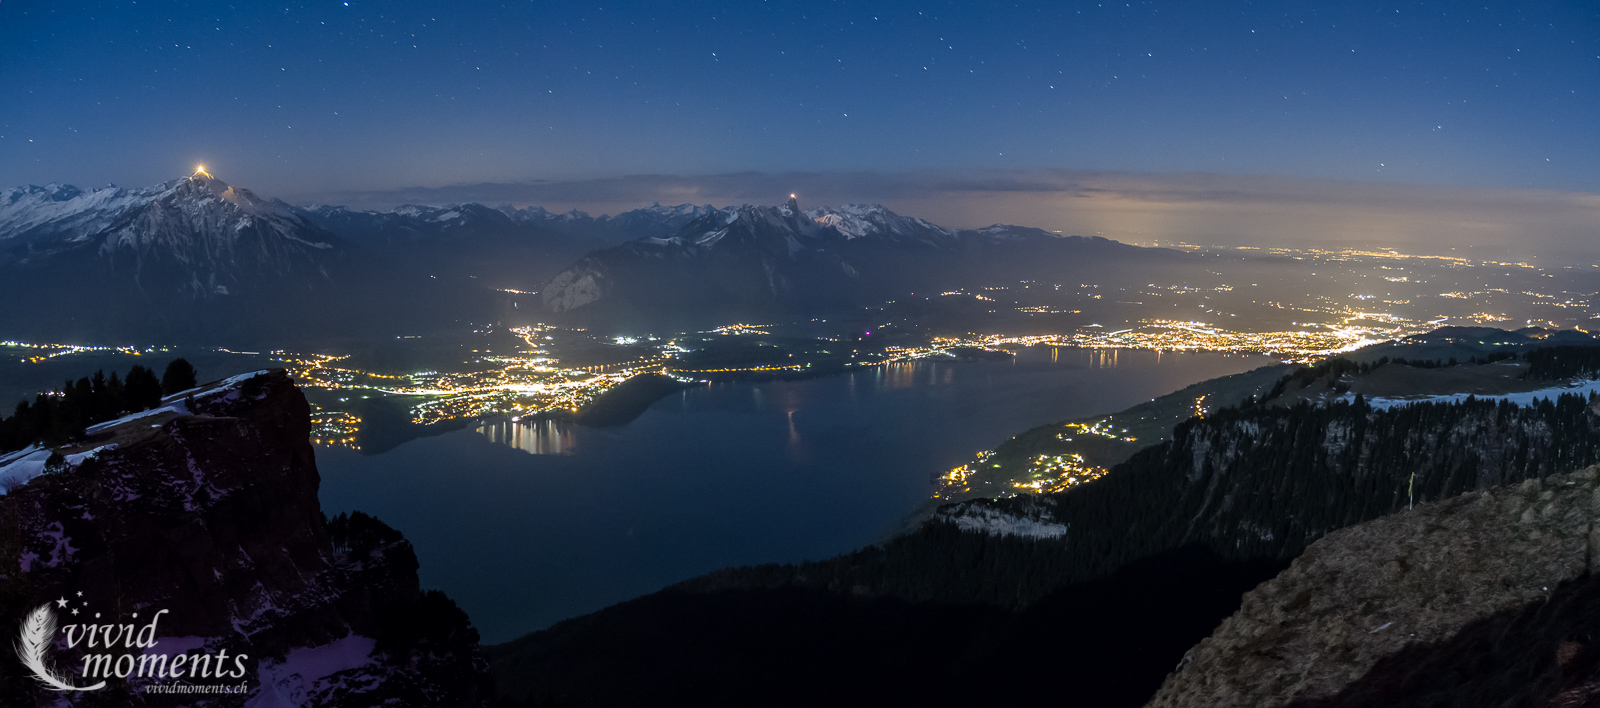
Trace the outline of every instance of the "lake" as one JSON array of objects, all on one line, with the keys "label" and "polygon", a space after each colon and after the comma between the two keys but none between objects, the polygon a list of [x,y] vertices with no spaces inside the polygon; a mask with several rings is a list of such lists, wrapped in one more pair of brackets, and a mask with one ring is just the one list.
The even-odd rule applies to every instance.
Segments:
[{"label": "lake", "polygon": [[1266,355],[1033,348],[1006,360],[899,364],[809,380],[703,385],[668,396],[625,427],[600,429],[560,423],[499,421],[411,442],[374,457],[343,448],[318,448],[324,512],[364,510],[403,532],[416,548],[423,587],[443,590],[467,612],[487,643],[497,643],[718,568],[736,565],[821,559],[871,544],[893,530],[931,494],[933,477],[1031,426],[1116,411],[1200,381],[1278,362]]}]

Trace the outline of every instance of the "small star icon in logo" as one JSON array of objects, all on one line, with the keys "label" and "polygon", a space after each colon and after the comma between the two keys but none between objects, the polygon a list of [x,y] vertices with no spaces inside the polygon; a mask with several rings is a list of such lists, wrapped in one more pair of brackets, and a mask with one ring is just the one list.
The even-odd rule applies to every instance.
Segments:
[{"label": "small star icon in logo", "polygon": [[64,598],[62,598],[57,601],[59,608],[65,608],[68,601]]},{"label": "small star icon in logo", "polygon": [[79,614],[79,610],[74,608],[71,612],[71,614],[75,616]]},{"label": "small star icon in logo", "polygon": [[82,591],[78,591],[76,594],[77,597],[81,597],[83,596],[83,592]]}]

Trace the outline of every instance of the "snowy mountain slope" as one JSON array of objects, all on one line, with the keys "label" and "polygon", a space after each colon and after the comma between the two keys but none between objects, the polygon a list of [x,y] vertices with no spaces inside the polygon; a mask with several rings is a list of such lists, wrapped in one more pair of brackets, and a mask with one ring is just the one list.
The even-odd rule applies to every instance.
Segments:
[{"label": "snowy mountain slope", "polygon": [[128,189],[113,186],[86,192],[70,186],[23,187],[0,191],[0,269],[78,273],[112,281],[131,279],[143,291],[165,294],[181,293],[194,298],[225,296],[269,279],[326,276],[325,260],[342,247],[338,240],[282,202],[267,200],[202,173],[146,188]]},{"label": "snowy mountain slope", "polygon": [[901,216],[877,204],[848,204],[837,208],[823,208],[807,211],[804,215],[820,225],[833,229],[846,239],[875,238],[904,242],[919,242],[931,245],[950,243],[957,238],[957,232],[921,219]]},{"label": "snowy mountain slope", "polygon": [[0,298],[17,306],[0,308],[0,330],[5,336],[60,341],[158,341],[175,343],[279,337],[291,333],[333,330],[348,324],[349,317],[330,306],[349,301],[333,292],[352,259],[350,244],[313,223],[294,207],[200,173],[144,188],[109,187],[87,191],[68,186],[25,187],[0,191]]},{"label": "snowy mountain slope", "polygon": [[794,199],[780,206],[742,206],[708,212],[670,236],[643,238],[587,255],[541,287],[544,309],[554,315],[579,311],[581,317],[608,320],[651,312],[645,319],[693,320],[751,316],[838,306],[937,284],[950,285],[985,277],[1024,278],[1043,271],[1060,272],[1085,266],[1095,259],[1134,257],[1140,249],[1097,238],[1066,237],[1038,229],[1003,225],[958,231],[912,217],[901,216],[878,204],[853,204],[802,211]]},{"label": "snowy mountain slope", "polygon": [[73,186],[53,183],[42,187],[31,185],[0,190],[0,240],[21,236],[43,226],[54,224],[49,230],[68,230],[80,233],[97,231],[109,226],[109,219],[138,201],[150,199],[152,190],[131,190],[108,186],[102,189],[85,192]]}]

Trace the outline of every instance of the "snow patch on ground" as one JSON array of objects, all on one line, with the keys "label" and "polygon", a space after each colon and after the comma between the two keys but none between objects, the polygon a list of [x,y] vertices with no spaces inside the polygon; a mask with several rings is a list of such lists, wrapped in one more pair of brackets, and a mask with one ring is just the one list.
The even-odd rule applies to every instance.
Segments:
[{"label": "snow patch on ground", "polygon": [[94,434],[128,422],[168,412],[186,415],[190,413],[185,404],[181,400],[154,408],[132,414],[113,420],[89,426],[84,430],[88,434]]},{"label": "snow patch on ground", "polygon": [[112,443],[105,445],[99,446],[90,450],[78,453],[69,454],[64,456],[67,466],[75,466],[81,464],[83,461],[95,458],[99,453],[110,450],[115,449],[118,444]]},{"label": "snow patch on ground", "polygon": [[10,453],[0,458],[0,494],[3,494],[11,488],[24,483],[43,473],[44,464],[51,454],[51,450],[41,449],[37,446],[31,446],[20,451]]},{"label": "snow patch on ground", "polygon": [[[8,454],[0,458],[0,495],[4,495],[12,488],[30,481],[44,473],[46,464],[53,451],[49,449],[42,449],[37,446],[32,446],[23,450]],[[116,444],[109,444],[83,452],[64,455],[66,466],[76,466],[86,460],[94,458],[100,452],[115,448]]]},{"label": "snow patch on ground", "polygon": [[1064,536],[1069,528],[1065,525],[1050,520],[1053,503],[1042,499],[1024,507],[1004,510],[980,503],[969,503],[941,509],[935,513],[935,518],[955,524],[962,531],[1002,536],[1012,536],[1041,539],[1055,539]]},{"label": "snow patch on ground", "polygon": [[271,372],[265,369],[241,374],[225,379],[217,384],[216,388],[219,389],[231,388],[247,380],[257,376],[269,374]]},{"label": "snow patch on ground", "polygon": [[257,679],[258,690],[245,705],[245,708],[303,708],[307,706],[316,683],[338,672],[373,664],[371,655],[376,642],[371,638],[352,635],[318,647],[303,647],[290,650],[282,662],[264,660],[259,664]]},{"label": "snow patch on ground", "polygon": [[[1520,406],[1528,406],[1540,399],[1553,400],[1564,394],[1574,394],[1587,397],[1592,394],[1600,393],[1600,380],[1570,382],[1563,385],[1544,388],[1532,391],[1511,393],[1500,395],[1483,395],[1462,393],[1412,397],[1375,397],[1365,399],[1368,404],[1377,409],[1386,409],[1420,403],[1459,403],[1472,396],[1478,400],[1509,401]],[[1339,398],[1346,402],[1354,402],[1355,394],[1346,393]]]}]

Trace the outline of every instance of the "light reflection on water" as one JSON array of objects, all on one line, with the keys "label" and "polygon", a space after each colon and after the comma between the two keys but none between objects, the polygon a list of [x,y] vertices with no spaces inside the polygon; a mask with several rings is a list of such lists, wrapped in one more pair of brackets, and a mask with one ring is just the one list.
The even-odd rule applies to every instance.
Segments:
[{"label": "light reflection on water", "polygon": [[571,455],[577,450],[577,441],[571,424],[546,419],[517,421],[505,420],[481,424],[475,430],[492,442],[501,444],[536,455]]},{"label": "light reflection on water", "polygon": [[[576,424],[552,420],[502,420],[479,424],[474,430],[490,441],[536,455],[572,455],[578,447]],[[892,391],[922,386],[935,387],[952,385],[959,361],[919,360],[891,363],[846,375],[850,399],[855,400],[858,378],[872,391]],[[1119,367],[1121,350],[1049,347],[1048,366],[1075,369],[1115,369]],[[711,384],[715,387],[748,386],[754,410],[769,410],[773,405],[767,398],[776,393],[783,399],[779,403],[787,418],[788,444],[798,446],[801,436],[794,423],[794,416],[800,404],[798,391],[793,388],[735,383]],[[1010,360],[1010,364],[1042,362],[1044,347],[1023,349]],[[1162,351],[1136,351],[1145,365],[1152,356],[1155,364],[1160,366]]]}]

